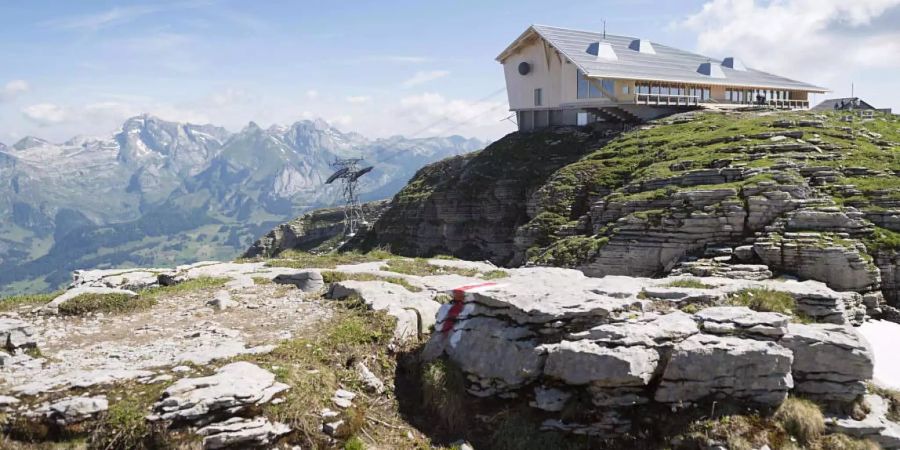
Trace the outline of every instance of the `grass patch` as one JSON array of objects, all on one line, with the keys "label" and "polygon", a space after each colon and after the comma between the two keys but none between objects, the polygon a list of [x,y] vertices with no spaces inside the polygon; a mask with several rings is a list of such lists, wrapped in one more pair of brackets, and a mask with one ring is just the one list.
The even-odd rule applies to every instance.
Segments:
[{"label": "grass patch", "polygon": [[[304,448],[356,448],[362,441],[353,437],[372,437],[383,448],[428,448],[427,442],[419,438],[409,439],[395,400],[391,395],[381,396],[358,395],[351,409],[341,410],[332,404],[331,399],[336,389],[343,388],[359,393],[365,392],[355,368],[356,362],[362,362],[392,390],[397,365],[396,360],[388,353],[396,320],[385,313],[344,306],[343,302],[336,308],[333,316],[323,322],[306,337],[282,341],[273,352],[265,355],[245,355],[237,358],[250,361],[273,372],[278,380],[292,387],[282,395],[284,400],[281,404],[268,404],[262,407],[262,413],[271,420],[288,424],[294,431],[285,437],[286,443]],[[346,422],[335,447],[321,431],[321,419],[318,414],[325,407],[342,413],[338,418]],[[387,427],[368,418],[375,418],[392,426]]]},{"label": "grass patch", "polygon": [[891,230],[879,227],[875,227],[875,229],[871,236],[865,239],[864,242],[869,253],[873,253],[881,251],[897,251],[900,247],[900,234]]},{"label": "grass patch", "polygon": [[477,269],[448,266],[430,263],[427,259],[421,258],[415,258],[413,259],[396,259],[390,260],[380,269],[382,270],[416,276],[430,276],[454,274],[467,277],[480,277],[484,279],[493,279],[504,278],[510,276],[507,272],[500,270],[492,270],[483,273]]},{"label": "grass patch", "polygon": [[423,289],[410,283],[406,279],[399,277],[387,277],[369,273],[352,273],[332,271],[323,271],[322,276],[325,284],[329,284],[337,282],[352,280],[357,281],[382,281],[399,285],[412,292],[419,292]]},{"label": "grass patch", "polygon": [[443,359],[439,359],[427,364],[423,369],[421,375],[421,381],[423,400],[423,405],[431,411],[440,422],[442,426],[451,431],[458,431],[464,428],[467,417],[465,402],[466,393],[465,388],[465,377],[462,371],[452,363]]},{"label": "grass patch", "polygon": [[551,245],[545,250],[538,254],[535,250],[531,250],[529,260],[535,264],[564,267],[575,267],[588,262],[595,257],[601,248],[607,244],[609,239],[605,237],[572,236],[561,239]]},{"label": "grass patch", "polygon": [[26,307],[35,307],[45,305],[64,292],[65,291],[56,291],[56,292],[40,294],[25,294],[12,296],[0,299],[0,312],[14,311]]},{"label": "grass patch", "polygon": [[124,449],[147,450],[161,448],[168,448],[170,438],[163,427],[148,422],[145,418],[151,411],[151,407],[160,397],[166,386],[165,383],[146,385],[130,383],[117,388],[107,394],[110,399],[110,408],[100,419],[98,424],[88,439],[89,448],[96,449]]},{"label": "grass patch", "polygon": [[293,250],[289,250],[281,253],[277,259],[273,259],[266,262],[266,266],[271,267],[306,268],[317,268],[332,269],[340,265],[358,264],[368,262],[394,259],[396,256],[388,252],[381,250],[374,250],[366,253],[354,252],[336,252],[321,254],[315,254]]},{"label": "grass patch", "polygon": [[699,289],[711,289],[716,287],[694,279],[680,279],[669,282],[664,287],[686,288]]},{"label": "grass patch", "polygon": [[147,299],[157,299],[164,297],[176,295],[199,290],[206,289],[220,288],[232,279],[219,277],[199,277],[184,281],[175,285],[155,287],[146,289],[139,292],[140,297]]},{"label": "grass patch", "polygon": [[857,439],[846,435],[837,433],[824,436],[820,441],[816,443],[815,449],[828,450],[882,450],[881,446],[870,440]]},{"label": "grass patch", "polygon": [[501,270],[491,270],[480,275],[480,278],[487,280],[500,279],[509,277],[509,273],[505,271]]},{"label": "grass patch", "polygon": [[783,428],[786,432],[795,438],[802,444],[806,446],[820,438],[825,433],[825,426],[824,417],[818,405],[808,400],[794,397],[789,397],[782,404],[776,412],[774,418]]},{"label": "grass patch", "polygon": [[125,294],[82,294],[59,305],[58,310],[60,315],[76,316],[91,313],[118,314],[127,313],[141,310],[148,309],[157,303],[156,299],[139,296],[132,296]]},{"label": "grass patch", "polygon": [[252,277],[252,281],[253,280],[255,285],[267,285],[274,284],[274,282],[271,278],[263,277]]},{"label": "grass patch", "polygon": [[784,292],[761,288],[756,288],[752,289],[745,289],[733,294],[726,299],[726,303],[737,306],[745,306],[755,311],[762,312],[774,312],[784,314],[792,317],[797,321],[803,323],[813,322],[811,318],[803,314],[797,310],[796,302],[792,296]]}]

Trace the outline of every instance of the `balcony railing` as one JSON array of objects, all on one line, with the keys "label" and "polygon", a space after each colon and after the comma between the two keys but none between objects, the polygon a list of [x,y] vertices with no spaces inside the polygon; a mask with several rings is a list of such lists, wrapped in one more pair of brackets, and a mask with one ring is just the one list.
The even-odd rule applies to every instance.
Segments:
[{"label": "balcony railing", "polygon": [[657,94],[637,93],[635,96],[635,103],[639,104],[654,105],[687,106],[695,106],[699,104],[700,100],[700,96],[690,95],[679,95]]},{"label": "balcony railing", "polygon": [[790,109],[809,108],[809,102],[806,100],[767,100],[761,103],[754,101],[734,101],[707,99],[701,99],[700,96],[692,95],[679,95],[659,94],[637,93],[635,99],[635,104],[671,106],[696,106],[702,103],[745,105],[749,106],[758,105],[772,106],[783,109]]},{"label": "balcony railing", "polygon": [[773,106],[782,109],[804,109],[809,108],[809,101],[804,100],[771,99],[773,100],[765,100],[761,102],[753,101],[739,101],[717,100],[714,103],[754,106]]}]

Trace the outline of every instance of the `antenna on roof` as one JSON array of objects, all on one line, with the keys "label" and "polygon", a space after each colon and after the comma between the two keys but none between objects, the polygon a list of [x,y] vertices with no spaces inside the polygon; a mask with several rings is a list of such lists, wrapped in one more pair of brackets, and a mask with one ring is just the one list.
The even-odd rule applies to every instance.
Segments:
[{"label": "antenna on roof", "polygon": [[606,40],[606,20],[604,19],[602,20],[603,28],[603,39]]},{"label": "antenna on roof", "polygon": [[360,225],[367,225],[358,197],[357,185],[359,178],[373,170],[373,166],[369,166],[359,169],[359,163],[363,160],[360,158],[349,158],[347,159],[337,159],[331,165],[337,170],[326,180],[325,184],[330,184],[338,179],[342,180],[343,190],[343,194],[345,202],[344,213],[344,235],[348,237],[355,236]]}]

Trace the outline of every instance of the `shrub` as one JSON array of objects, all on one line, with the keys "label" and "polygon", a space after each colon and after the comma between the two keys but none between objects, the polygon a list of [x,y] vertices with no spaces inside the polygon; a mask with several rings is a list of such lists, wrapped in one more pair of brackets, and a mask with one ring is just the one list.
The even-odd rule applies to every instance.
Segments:
[{"label": "shrub", "polygon": [[794,397],[789,397],[779,408],[776,412],[774,418],[790,435],[796,438],[801,443],[807,445],[815,441],[824,434],[825,428],[824,417],[819,407],[811,401]]},{"label": "shrub", "polygon": [[796,304],[794,299],[787,293],[766,289],[744,289],[734,294],[728,299],[728,303],[741,306],[745,306],[755,311],[764,312],[775,312],[790,315],[796,315]]},{"label": "shrub", "polygon": [[425,406],[438,416],[444,426],[451,431],[457,431],[462,428],[466,420],[465,399],[466,394],[464,375],[460,369],[446,360],[440,359],[427,364],[422,370],[421,379],[423,402]]},{"label": "shrub", "polygon": [[359,437],[355,436],[347,440],[344,445],[344,450],[365,450],[365,444]]},{"label": "shrub", "polygon": [[59,314],[64,315],[76,316],[91,313],[126,313],[149,308],[156,304],[156,300],[152,298],[148,298],[141,296],[132,296],[125,294],[82,294],[59,305]]}]

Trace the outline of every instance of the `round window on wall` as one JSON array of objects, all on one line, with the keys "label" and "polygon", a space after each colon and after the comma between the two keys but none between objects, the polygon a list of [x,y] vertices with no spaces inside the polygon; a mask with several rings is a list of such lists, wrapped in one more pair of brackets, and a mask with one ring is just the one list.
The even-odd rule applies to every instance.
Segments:
[{"label": "round window on wall", "polygon": [[520,75],[524,76],[531,72],[531,64],[527,62],[521,62],[518,66],[518,71]]}]

